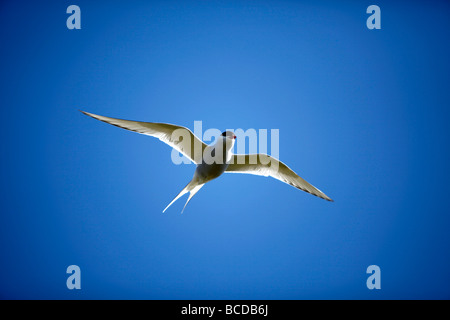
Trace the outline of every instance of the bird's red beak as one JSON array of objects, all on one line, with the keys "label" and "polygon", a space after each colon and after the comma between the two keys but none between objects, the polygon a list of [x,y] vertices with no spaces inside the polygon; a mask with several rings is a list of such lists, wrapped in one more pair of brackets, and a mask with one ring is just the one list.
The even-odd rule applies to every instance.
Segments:
[{"label": "bird's red beak", "polygon": [[236,139],[236,136],[234,136],[234,139]]}]

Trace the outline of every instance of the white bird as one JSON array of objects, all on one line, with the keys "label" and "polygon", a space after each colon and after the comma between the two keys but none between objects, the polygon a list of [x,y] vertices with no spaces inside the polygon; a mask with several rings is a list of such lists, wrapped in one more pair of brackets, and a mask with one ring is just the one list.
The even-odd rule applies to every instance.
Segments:
[{"label": "white bird", "polygon": [[[164,212],[178,199],[185,194],[189,192],[189,196],[183,208],[182,213],[189,202],[196,193],[202,188],[204,184],[218,177],[225,172],[232,173],[242,173],[273,177],[294,187],[329,201],[334,201],[318,189],[300,177],[284,163],[266,154],[233,154],[232,149],[234,145],[236,137],[232,131],[225,131],[218,137],[213,145],[207,145],[204,143],[187,128],[171,124],[163,123],[140,122],[113,118],[97,115],[79,110],[83,113],[91,117],[115,126],[150,136],[155,137],[164,142],[181,153],[197,165],[193,178],[169,204],[163,211]],[[184,138],[180,139],[180,133]]]}]

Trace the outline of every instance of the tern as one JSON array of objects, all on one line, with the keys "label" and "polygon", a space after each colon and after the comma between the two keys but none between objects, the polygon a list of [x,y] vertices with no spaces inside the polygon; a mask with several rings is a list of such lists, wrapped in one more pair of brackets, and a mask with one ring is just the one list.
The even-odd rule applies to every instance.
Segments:
[{"label": "tern", "polygon": [[93,118],[121,128],[157,138],[170,146],[185,156],[197,165],[192,179],[166,207],[163,213],[177,200],[189,191],[189,196],[183,208],[182,213],[193,196],[208,182],[219,177],[224,173],[237,173],[250,174],[274,178],[325,200],[333,202],[331,198],[299,176],[284,163],[266,154],[233,154],[232,151],[236,138],[232,131],[226,131],[221,134],[212,145],[206,145],[186,127],[165,123],[142,122],[113,118],[90,113],[79,110],[84,114]]}]

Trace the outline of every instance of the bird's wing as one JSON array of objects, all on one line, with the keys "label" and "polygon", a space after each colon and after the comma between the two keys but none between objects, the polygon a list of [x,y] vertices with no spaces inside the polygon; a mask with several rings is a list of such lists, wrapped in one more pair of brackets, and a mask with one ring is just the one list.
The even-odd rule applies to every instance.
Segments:
[{"label": "bird's wing", "polygon": [[113,118],[97,115],[79,110],[83,113],[89,116],[112,125],[146,135],[158,138],[160,140],[180,152],[194,163],[198,164],[202,162],[203,149],[207,146],[203,142],[188,129],[184,127],[165,123],[156,123],[132,121]]},{"label": "bird's wing", "polygon": [[286,165],[282,162],[266,154],[253,154],[247,155],[233,155],[229,165],[225,172],[234,173],[242,173],[258,175],[267,177],[269,176],[279,180],[299,189],[329,201],[334,201],[321,191],[300,177]]}]

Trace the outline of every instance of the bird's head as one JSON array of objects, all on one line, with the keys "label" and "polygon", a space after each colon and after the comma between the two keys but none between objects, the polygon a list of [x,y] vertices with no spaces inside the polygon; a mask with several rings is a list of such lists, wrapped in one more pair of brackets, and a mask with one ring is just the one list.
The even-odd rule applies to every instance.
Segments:
[{"label": "bird's head", "polygon": [[236,138],[234,132],[230,131],[224,131],[219,138],[220,138],[223,144],[224,142],[227,147],[227,149],[229,149],[233,148]]},{"label": "bird's head", "polygon": [[222,137],[233,140],[237,138],[236,137],[235,134],[231,131],[224,131],[221,135]]}]

